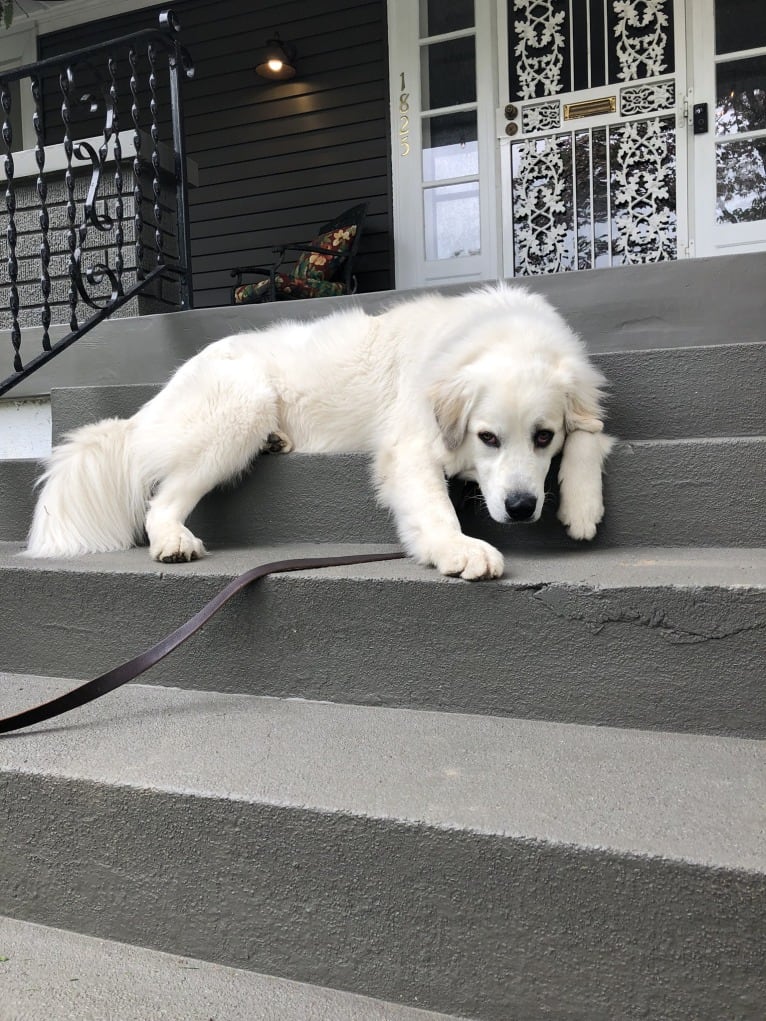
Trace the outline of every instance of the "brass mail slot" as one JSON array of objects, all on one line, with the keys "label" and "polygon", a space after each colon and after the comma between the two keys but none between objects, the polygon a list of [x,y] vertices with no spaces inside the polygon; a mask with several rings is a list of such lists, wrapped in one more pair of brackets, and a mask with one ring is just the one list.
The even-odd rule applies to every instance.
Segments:
[{"label": "brass mail slot", "polygon": [[616,96],[608,97],[564,105],[564,119],[568,120],[594,116],[602,114],[616,113]]}]

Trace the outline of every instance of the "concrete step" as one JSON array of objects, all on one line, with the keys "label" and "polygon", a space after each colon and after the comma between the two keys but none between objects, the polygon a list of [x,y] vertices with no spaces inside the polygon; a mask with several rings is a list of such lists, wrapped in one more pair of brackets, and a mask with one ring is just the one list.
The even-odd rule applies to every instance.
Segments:
[{"label": "concrete step", "polygon": [[[640,728],[766,737],[764,630],[766,626],[766,550],[641,548],[570,553],[520,551],[509,557],[505,580],[471,584],[401,561],[274,576],[236,598],[189,643],[145,675],[146,682],[190,688]],[[0,545],[0,669],[87,678],[141,652],[190,617],[234,577],[254,565],[289,556],[360,551],[362,547],[290,545],[219,551],[197,563],[169,566],[151,562],[145,550],[96,555],[68,561],[29,561],[17,556],[20,545]]]},{"label": "concrete step", "polygon": [[[231,966],[494,1021],[557,1017],[599,1021],[652,1017],[712,1021],[760,1017],[766,992],[764,971],[766,745],[762,742],[228,695],[133,685],[64,719],[0,742],[0,796],[4,824],[0,913]],[[61,680],[5,676],[1,709],[11,711],[62,690]]]},{"label": "concrete step", "polygon": [[[523,287],[547,296],[595,352],[759,342],[766,340],[766,325],[763,314],[763,281],[766,277],[766,252],[742,255],[679,261],[576,273],[524,278]],[[362,307],[373,314],[417,292],[396,291],[296,302],[193,310],[169,315],[106,321],[14,391],[16,397],[49,393],[52,387],[122,383],[156,383],[164,381],[177,365],[205,345],[231,333],[264,327],[280,319],[312,319],[347,307]],[[460,293],[477,285],[469,284],[437,288],[444,293]],[[30,329],[28,341],[32,349],[36,342],[36,331]]]},{"label": "concrete step", "polygon": [[29,528],[35,503],[34,484],[41,471],[41,465],[35,460],[21,459],[17,460],[0,460],[0,541],[23,541]]},{"label": "concrete step", "polygon": [[[594,361],[606,375],[610,385],[608,404],[608,429],[622,439],[669,439],[695,437],[766,435],[766,403],[762,398],[762,381],[766,372],[766,344],[752,344],[608,353],[594,356]],[[52,411],[54,443],[75,427],[107,417],[129,417],[158,392],[159,386],[113,386],[60,388],[52,392]]]},{"label": "concrete step", "polygon": [[[610,455],[605,482],[606,516],[590,548],[644,545],[758,546],[766,543],[766,525],[759,491],[753,481],[753,466],[766,459],[766,439],[762,437],[622,442]],[[237,487],[224,487],[205,497],[189,519],[190,527],[210,546],[302,541],[396,543],[396,533],[388,513],[376,503],[365,454],[313,455],[262,456]],[[556,517],[557,464],[555,460],[549,478],[550,496],[540,522],[532,526],[497,525],[489,517],[480,500],[462,499],[459,485],[456,489],[465,530],[508,550],[556,548],[580,551],[582,544],[569,539]],[[0,462],[0,495],[9,494],[0,506],[0,540],[19,541],[25,537],[33,506],[32,482],[40,470],[32,462]]]},{"label": "concrete step", "polygon": [[327,1021],[447,1021],[449,1016],[338,991],[285,980],[233,968],[7,918],[0,918],[0,973],[2,977],[2,1021],[136,1021],[165,1018],[174,1021]]}]

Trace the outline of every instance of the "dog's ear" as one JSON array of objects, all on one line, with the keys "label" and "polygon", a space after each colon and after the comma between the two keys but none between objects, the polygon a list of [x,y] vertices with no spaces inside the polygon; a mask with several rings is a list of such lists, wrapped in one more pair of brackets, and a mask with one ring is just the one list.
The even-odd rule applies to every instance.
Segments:
[{"label": "dog's ear", "polygon": [[603,431],[601,399],[602,395],[601,389],[605,382],[604,376],[584,359],[568,360],[559,368],[564,377],[565,401],[565,428],[567,433],[578,431],[598,433]]},{"label": "dog's ear", "polygon": [[577,395],[567,394],[565,410],[565,426],[566,432],[583,431],[591,433],[597,433],[602,432],[604,427],[598,406],[589,405],[579,400]]},{"label": "dog's ear", "polygon": [[459,447],[466,435],[468,420],[475,396],[465,379],[459,377],[449,380],[438,380],[429,387],[428,395],[432,404],[437,423],[442,433],[445,444],[452,451]]}]

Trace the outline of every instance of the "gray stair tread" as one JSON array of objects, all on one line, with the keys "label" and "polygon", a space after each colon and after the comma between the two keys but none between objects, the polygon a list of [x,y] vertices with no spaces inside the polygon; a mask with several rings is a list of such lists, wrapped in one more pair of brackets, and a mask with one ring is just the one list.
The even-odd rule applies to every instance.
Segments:
[{"label": "gray stair tread", "polygon": [[3,1021],[111,1021],[150,1021],[161,1018],[183,1021],[375,1021],[437,1021],[448,1016],[352,994],[268,976],[7,918],[0,917],[0,983]]},{"label": "gray stair tread", "polygon": [[[759,741],[386,708],[184,690],[134,684],[60,719],[0,741],[0,770],[242,802],[284,806],[547,842],[745,870],[766,870],[766,743]],[[9,714],[48,699],[73,686],[71,681],[0,673],[0,714]]]},{"label": "gray stair tread", "polygon": [[[766,548],[678,547],[594,548],[584,543],[573,549],[523,549],[506,551],[506,574],[501,580],[476,584],[504,586],[590,586],[602,589],[632,587],[709,587],[766,588]],[[31,559],[19,555],[24,548],[22,543],[0,542],[0,570],[152,575],[164,580],[175,581],[196,577],[229,579],[261,563],[290,558],[395,551],[397,546],[381,544],[317,543],[292,543],[211,549],[208,556],[191,563],[168,565],[151,560],[145,548],[59,559]],[[303,578],[350,579],[425,583],[463,586],[469,583],[443,576],[406,559],[272,576],[272,582],[281,583]]]},{"label": "gray stair tread", "polygon": [[[147,683],[208,690],[544,720],[760,738],[765,736],[763,630],[766,625],[766,552],[762,549],[679,548],[597,549],[587,545],[569,552],[548,548],[510,552],[504,580],[473,584],[450,578],[406,560],[272,576],[232,600],[192,641],[143,676]],[[0,669],[40,675],[90,677],[133,656],[163,638],[207,603],[234,577],[259,564],[287,557],[384,550],[381,546],[303,544],[220,549],[195,564],[157,565],[143,548],[60,561],[32,560],[18,556],[21,544],[0,544]]]}]

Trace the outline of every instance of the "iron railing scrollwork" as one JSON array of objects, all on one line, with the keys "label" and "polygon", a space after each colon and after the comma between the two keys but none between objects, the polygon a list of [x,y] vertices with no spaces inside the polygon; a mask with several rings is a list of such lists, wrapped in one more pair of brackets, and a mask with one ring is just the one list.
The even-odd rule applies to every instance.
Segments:
[{"label": "iron railing scrollwork", "polygon": [[[0,75],[0,135],[4,152],[6,232],[6,281],[0,273],[0,299],[8,311],[13,372],[0,383],[0,396],[134,298],[165,300],[160,281],[173,281],[173,308],[192,307],[187,166],[181,98],[181,78],[194,76],[191,59],[178,40],[179,22],[171,11],[162,12],[158,28],[143,30],[99,45],[18,68]],[[22,186],[15,167],[13,83],[28,81],[33,101],[34,160],[38,171],[33,186],[38,250],[33,254],[30,210],[18,201]],[[50,122],[54,88],[60,96],[58,132]],[[100,118],[99,132],[85,130]],[[34,281],[28,276],[32,262],[36,266]],[[126,140],[132,144],[132,154],[124,151]],[[69,329],[55,340],[51,334]]]}]

